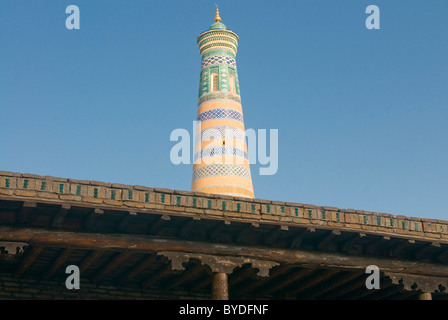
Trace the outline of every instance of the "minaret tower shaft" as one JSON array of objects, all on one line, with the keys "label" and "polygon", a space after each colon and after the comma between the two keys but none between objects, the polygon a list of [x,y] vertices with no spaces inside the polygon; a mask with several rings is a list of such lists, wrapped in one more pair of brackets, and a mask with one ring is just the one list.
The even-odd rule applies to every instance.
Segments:
[{"label": "minaret tower shaft", "polygon": [[236,62],[236,56],[239,39],[237,34],[227,29],[221,21],[217,7],[216,12],[215,23],[211,25],[210,29],[199,35],[197,40],[201,57],[201,70],[197,117],[199,125],[196,129],[196,137],[201,137],[196,142],[194,150],[194,160],[192,186],[191,190],[200,192],[254,198],[253,188],[247,150]]}]

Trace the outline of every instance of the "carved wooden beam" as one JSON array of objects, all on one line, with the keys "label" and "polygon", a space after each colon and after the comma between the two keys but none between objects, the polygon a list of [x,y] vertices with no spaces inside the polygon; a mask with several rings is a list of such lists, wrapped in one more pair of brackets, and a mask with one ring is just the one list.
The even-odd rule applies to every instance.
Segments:
[{"label": "carved wooden beam", "polygon": [[393,284],[402,284],[405,290],[409,291],[414,290],[420,290],[423,292],[431,293],[442,290],[440,288],[444,288],[445,292],[448,288],[448,277],[429,276],[429,275],[424,276],[420,275],[405,274],[398,272],[390,272],[388,271],[383,274],[391,279]]},{"label": "carved wooden beam", "polygon": [[265,277],[269,275],[269,270],[273,267],[280,264],[278,262],[261,260],[248,258],[239,257],[202,254],[184,252],[168,251],[162,251],[157,253],[168,258],[171,262],[173,270],[185,270],[184,263],[187,263],[191,259],[197,259],[203,264],[209,266],[212,272],[217,273],[222,273],[231,274],[235,268],[240,267],[244,264],[251,264],[253,268],[259,269],[257,274],[262,277]]},{"label": "carved wooden beam", "polygon": [[318,252],[293,249],[246,246],[231,244],[221,244],[160,238],[141,235],[106,234],[73,232],[43,229],[20,228],[0,226],[0,240],[25,242],[35,245],[96,250],[121,251],[128,251],[144,253],[150,253],[160,251],[171,251],[223,256],[232,256],[236,257],[279,262],[299,265],[303,267],[318,268],[333,268],[341,270],[365,271],[366,266],[375,265],[383,272],[394,272],[398,270],[404,274],[409,274],[448,277],[448,266],[442,264],[367,256],[348,256],[340,253]]}]

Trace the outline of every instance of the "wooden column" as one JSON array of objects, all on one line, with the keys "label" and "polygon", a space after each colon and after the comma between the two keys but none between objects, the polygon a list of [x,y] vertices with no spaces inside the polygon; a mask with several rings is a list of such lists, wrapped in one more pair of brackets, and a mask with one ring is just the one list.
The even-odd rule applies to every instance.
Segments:
[{"label": "wooden column", "polygon": [[418,295],[418,300],[432,300],[432,294],[430,293],[422,293]]},{"label": "wooden column", "polygon": [[220,272],[219,273],[215,273],[213,274],[212,285],[212,299],[215,300],[228,300],[228,277],[226,273]]}]

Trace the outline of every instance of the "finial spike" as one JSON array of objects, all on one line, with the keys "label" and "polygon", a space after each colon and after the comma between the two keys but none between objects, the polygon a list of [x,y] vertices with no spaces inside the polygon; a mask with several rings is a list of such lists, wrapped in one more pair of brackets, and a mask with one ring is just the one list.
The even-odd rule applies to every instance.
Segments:
[{"label": "finial spike", "polygon": [[219,15],[219,11],[218,6],[215,2],[216,10],[215,22],[220,22],[221,20],[221,19]]}]

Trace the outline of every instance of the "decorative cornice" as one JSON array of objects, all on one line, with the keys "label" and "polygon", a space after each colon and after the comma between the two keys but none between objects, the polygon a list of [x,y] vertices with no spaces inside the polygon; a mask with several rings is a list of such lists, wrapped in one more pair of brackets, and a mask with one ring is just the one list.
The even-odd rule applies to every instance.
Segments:
[{"label": "decorative cornice", "polygon": [[100,182],[96,181],[80,180],[0,171],[0,198],[15,199],[23,201],[37,201],[75,203],[115,208],[122,210],[127,207],[136,210],[161,210],[178,214],[194,215],[238,219],[248,222],[258,223],[263,222],[294,226],[301,226],[314,225],[325,228],[336,228],[360,232],[368,232],[382,234],[393,234],[413,239],[448,243],[448,221],[433,219],[411,217],[358,210],[330,207],[288,202],[246,198],[176,190]]}]

